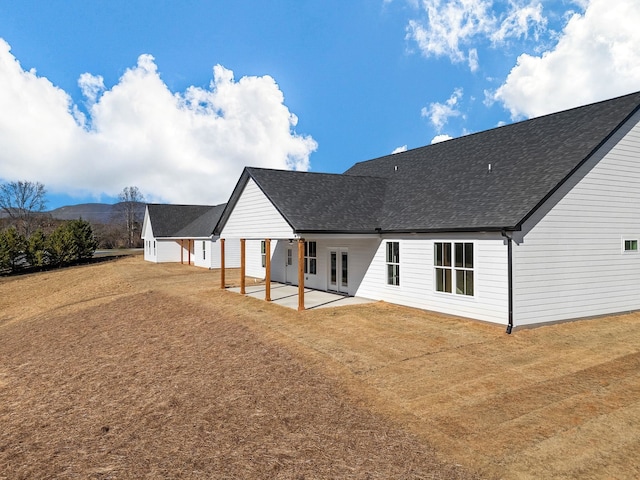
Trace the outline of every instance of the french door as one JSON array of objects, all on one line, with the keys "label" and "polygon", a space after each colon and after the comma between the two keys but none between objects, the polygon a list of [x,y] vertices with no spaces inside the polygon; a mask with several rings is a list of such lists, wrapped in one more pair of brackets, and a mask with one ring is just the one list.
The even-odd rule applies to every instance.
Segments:
[{"label": "french door", "polygon": [[348,274],[348,252],[346,249],[334,248],[329,248],[328,275],[328,290],[344,293],[349,293]]}]

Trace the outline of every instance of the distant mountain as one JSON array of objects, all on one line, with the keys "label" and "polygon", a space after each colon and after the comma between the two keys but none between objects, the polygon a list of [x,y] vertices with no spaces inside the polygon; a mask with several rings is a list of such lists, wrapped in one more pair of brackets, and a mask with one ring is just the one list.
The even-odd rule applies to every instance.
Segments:
[{"label": "distant mountain", "polygon": [[[61,207],[48,212],[54,219],[65,220],[73,220],[81,218],[92,223],[109,223],[113,220],[122,215],[119,204],[88,203]],[[137,206],[140,219],[144,218],[145,207],[145,203],[138,203]]]}]

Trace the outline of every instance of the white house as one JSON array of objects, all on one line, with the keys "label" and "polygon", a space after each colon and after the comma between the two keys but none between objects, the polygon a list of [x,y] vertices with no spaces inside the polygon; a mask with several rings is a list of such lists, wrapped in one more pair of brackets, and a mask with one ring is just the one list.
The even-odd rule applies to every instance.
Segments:
[{"label": "white house", "polygon": [[[142,231],[142,238],[144,242],[144,260],[157,263],[170,262],[177,262],[210,269],[219,268],[221,263],[220,244],[218,237],[213,235],[213,229],[224,209],[224,204],[216,206],[186,205],[148,204],[146,208]],[[239,267],[239,242],[230,241],[225,244],[225,267]]]},{"label": "white house", "polygon": [[243,172],[214,232],[222,238],[242,241],[245,261],[240,264],[247,275],[374,299],[507,325],[508,332],[517,327],[640,309],[640,129],[640,92],[356,164],[341,175],[248,168]]}]

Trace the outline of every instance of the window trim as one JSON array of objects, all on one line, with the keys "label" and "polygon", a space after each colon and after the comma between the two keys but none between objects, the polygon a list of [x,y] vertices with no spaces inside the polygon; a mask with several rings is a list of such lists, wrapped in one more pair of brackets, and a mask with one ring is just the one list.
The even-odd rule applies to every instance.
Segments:
[{"label": "window trim", "polygon": [[[303,262],[304,274],[313,275],[317,275],[317,241],[304,241],[304,258]],[[311,244],[313,244],[313,251],[312,251]],[[311,255],[312,252],[314,255]]]},{"label": "window trim", "polygon": [[[400,287],[400,242],[396,240],[389,240],[385,242],[385,246],[386,284],[395,287]],[[394,253],[396,258],[394,260]]]},{"label": "window trim", "polygon": [[[623,254],[638,254],[640,251],[640,240],[636,237],[623,237],[621,241],[621,248]],[[629,248],[626,247],[629,246]]]},{"label": "window trim", "polygon": [[[448,240],[446,241],[433,241],[433,250],[433,290],[436,294],[455,295],[462,298],[476,298],[477,293],[476,288],[476,270],[477,266],[475,260],[477,248],[475,241],[463,241]],[[458,287],[458,275],[463,272],[471,272],[470,293],[466,293],[470,290],[463,285],[462,292]],[[438,271],[450,272],[448,280],[450,290],[445,289],[441,290],[438,289]],[[438,265],[438,245],[442,245],[442,264]],[[465,261],[468,253],[466,245],[470,245],[471,251],[471,262]],[[449,252],[448,265],[445,259],[445,254],[444,245],[449,245],[448,252]],[[459,248],[462,248],[462,259],[459,259]],[[445,276],[443,285],[446,289],[447,284],[447,280]]]}]

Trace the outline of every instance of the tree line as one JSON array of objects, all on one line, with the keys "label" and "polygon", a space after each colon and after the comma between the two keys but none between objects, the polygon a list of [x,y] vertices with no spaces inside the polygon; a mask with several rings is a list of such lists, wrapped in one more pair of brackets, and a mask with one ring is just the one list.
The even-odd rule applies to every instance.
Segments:
[{"label": "tree line", "polygon": [[0,220],[0,271],[14,271],[26,268],[54,266],[62,266],[91,258],[97,248],[137,247],[141,245],[140,233],[142,221],[139,207],[144,198],[137,187],[126,187],[121,193],[114,218],[107,224],[95,224],[83,219],[65,221],[53,219],[45,210],[47,201],[44,185],[38,182],[18,181],[0,184],[0,213],[5,213]]},{"label": "tree line", "polygon": [[48,235],[38,228],[28,237],[19,232],[15,226],[11,226],[0,232],[0,271],[9,271],[13,272],[30,267],[64,266],[92,258],[97,247],[97,243],[91,225],[86,220],[71,220],[60,225]]}]

